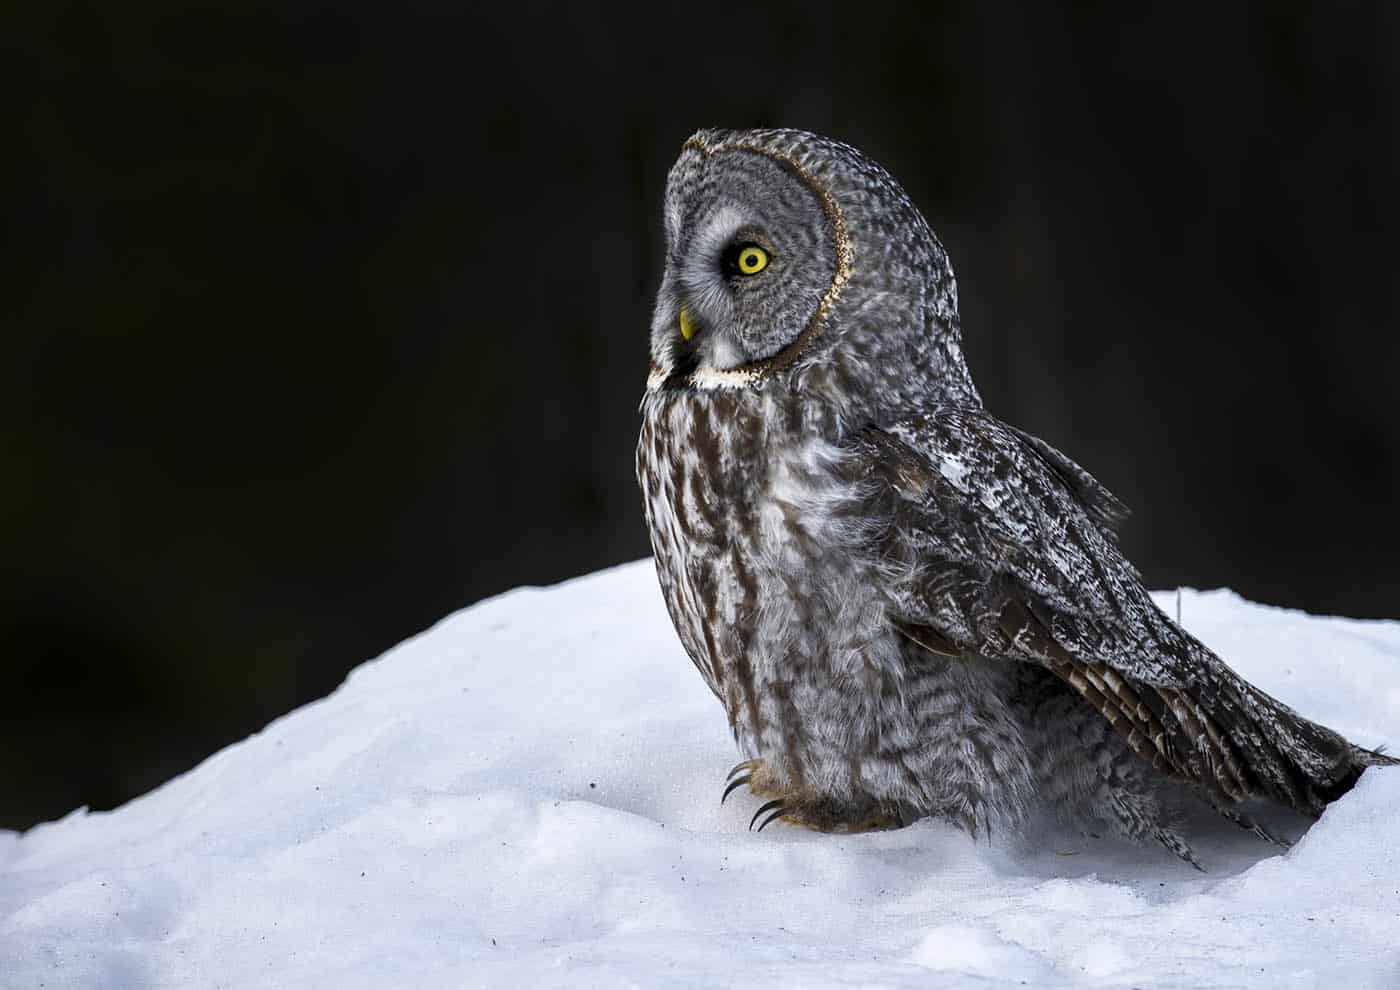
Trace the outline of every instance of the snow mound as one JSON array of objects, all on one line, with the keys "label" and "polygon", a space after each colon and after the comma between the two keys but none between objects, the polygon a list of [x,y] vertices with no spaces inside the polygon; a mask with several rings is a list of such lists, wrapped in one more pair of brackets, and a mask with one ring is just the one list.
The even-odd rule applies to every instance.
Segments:
[{"label": "snow mound", "polygon": [[[896,832],[839,837],[774,826],[760,835],[745,831],[755,802],[740,791],[721,809],[723,775],[737,759],[721,710],[678,647],[648,560],[543,590],[521,589],[466,609],[359,669],[331,696],[292,713],[157,790],[111,813],[78,812],[20,835],[0,832],[0,985],[34,987],[363,987],[748,985],[963,987],[967,986],[1400,987],[1400,770],[1371,771],[1286,855],[1227,825],[1204,822],[1191,836],[1210,872],[1200,875],[1163,852],[1081,835],[1051,835],[1034,847],[974,840],[931,820]],[[1224,591],[1183,594],[1183,623],[1261,687],[1368,746],[1400,740],[1400,623],[1321,618],[1257,605]]]}]

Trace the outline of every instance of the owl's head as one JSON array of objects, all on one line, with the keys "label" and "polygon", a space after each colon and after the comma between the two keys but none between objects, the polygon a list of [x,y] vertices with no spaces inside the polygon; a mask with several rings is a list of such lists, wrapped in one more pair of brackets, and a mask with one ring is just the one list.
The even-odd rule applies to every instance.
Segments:
[{"label": "owl's head", "polygon": [[953,277],[943,248],[892,176],[852,147],[809,133],[791,130],[701,131],[688,139],[668,178],[664,207],[666,260],[651,327],[652,388],[753,388],[777,380],[789,381],[816,366],[836,371],[844,382],[867,389],[893,385],[895,394],[921,395],[936,387],[976,397],[962,360]]}]

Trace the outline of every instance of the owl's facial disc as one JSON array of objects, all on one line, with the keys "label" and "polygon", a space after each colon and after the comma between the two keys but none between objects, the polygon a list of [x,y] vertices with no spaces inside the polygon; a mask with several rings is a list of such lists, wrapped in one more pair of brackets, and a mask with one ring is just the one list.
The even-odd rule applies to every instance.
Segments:
[{"label": "owl's facial disc", "polygon": [[668,258],[653,323],[653,361],[661,368],[730,371],[742,369],[774,356],[801,334],[832,283],[836,264],[829,226],[819,201],[802,179],[776,159],[756,152],[735,149],[706,156],[692,150],[681,155],[668,183],[666,202]]}]

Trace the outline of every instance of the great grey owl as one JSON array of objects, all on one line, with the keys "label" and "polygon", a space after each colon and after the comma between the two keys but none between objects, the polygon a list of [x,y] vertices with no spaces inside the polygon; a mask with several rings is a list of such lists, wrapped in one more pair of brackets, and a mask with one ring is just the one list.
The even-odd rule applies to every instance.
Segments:
[{"label": "great grey owl", "polygon": [[681,643],[725,709],[744,760],[729,777],[767,800],[749,825],[778,818],[824,831],[890,827],[933,814],[977,833],[1020,829],[1038,812],[1160,843],[1196,863],[1174,820],[1175,792],[1193,792],[1238,824],[1269,834],[1246,815],[1245,801],[1265,798],[1315,817],[1371,766],[1394,761],[1351,744],[1250,685],[1155,607],[1114,534],[1126,508],[1085,470],[1050,445],[997,419],[984,408],[962,357],[955,281],[944,249],[893,177],[858,151],[836,141],[794,130],[701,131],[687,140],[668,178],[664,201],[665,265],[654,313],[636,466],[660,584]]}]

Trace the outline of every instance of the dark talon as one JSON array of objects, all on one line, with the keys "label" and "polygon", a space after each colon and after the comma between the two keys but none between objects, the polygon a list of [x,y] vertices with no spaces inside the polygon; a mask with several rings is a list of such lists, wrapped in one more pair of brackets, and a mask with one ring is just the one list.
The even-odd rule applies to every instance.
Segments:
[{"label": "dark talon", "polygon": [[744,769],[751,769],[753,761],[747,760],[738,764],[730,770],[726,776],[726,780],[733,778],[736,773]]},{"label": "dark talon", "polygon": [[725,790],[721,799],[721,805],[723,805],[729,794],[739,787],[749,783],[751,776],[747,774],[732,781]]},{"label": "dark talon", "polygon": [[773,821],[787,813],[785,808],[779,808],[767,819],[759,825],[757,832],[761,832],[765,827]]},{"label": "dark talon", "polygon": [[782,814],[783,810],[783,801],[780,799],[775,799],[764,804],[758,809],[751,820],[749,828],[752,831],[759,817],[777,808],[777,812],[764,823],[757,831],[760,831],[775,818]]}]

